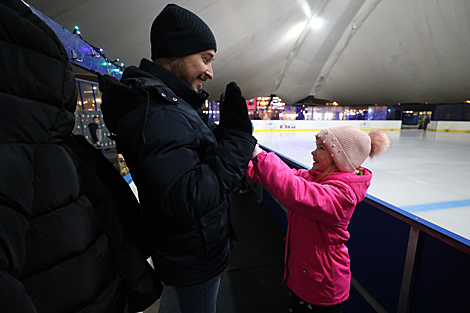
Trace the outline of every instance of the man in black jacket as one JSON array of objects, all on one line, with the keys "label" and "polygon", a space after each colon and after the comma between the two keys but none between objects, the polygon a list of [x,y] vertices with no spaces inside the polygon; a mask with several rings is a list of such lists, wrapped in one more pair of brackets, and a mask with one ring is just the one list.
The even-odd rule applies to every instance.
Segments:
[{"label": "man in black jacket", "polygon": [[256,142],[252,134],[252,125],[248,115],[246,103],[237,85],[233,82],[227,85],[222,117],[215,136],[210,129],[201,108],[208,95],[202,88],[202,83],[213,78],[212,63],[217,48],[215,38],[208,26],[194,13],[171,3],[156,17],[151,30],[152,61],[143,59],[139,67],[128,67],[119,81],[110,76],[100,77],[103,117],[108,129],[116,135],[116,142],[119,153],[123,154],[137,187],[144,217],[147,244],[157,273],[165,285],[174,286],[182,313],[193,312],[215,312],[216,301],[220,277],[230,260],[231,246],[228,196],[244,175]]},{"label": "man in black jacket", "polygon": [[55,33],[20,0],[1,0],[0,5],[0,145],[0,312],[16,313],[61,312],[117,313],[143,311],[159,298],[163,287],[137,245],[140,239],[138,228],[140,207],[128,185],[106,158],[90,145],[83,136],[72,136],[77,95],[76,84],[67,53]]},{"label": "man in black jacket", "polygon": [[89,123],[88,126],[90,132],[92,144],[96,147],[101,147],[102,141],[102,134],[101,129],[99,125],[100,121],[98,117],[95,115],[92,119],[92,122]]}]

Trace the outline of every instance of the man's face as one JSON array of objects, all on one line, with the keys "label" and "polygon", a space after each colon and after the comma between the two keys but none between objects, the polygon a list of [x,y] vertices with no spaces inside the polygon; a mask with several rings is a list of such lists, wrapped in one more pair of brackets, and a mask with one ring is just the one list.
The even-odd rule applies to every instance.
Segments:
[{"label": "man's face", "polygon": [[203,89],[202,83],[209,79],[213,79],[212,63],[214,59],[215,51],[214,49],[210,49],[205,51],[193,54],[183,57],[176,59],[171,69],[172,72],[183,80],[194,90],[198,92]]}]

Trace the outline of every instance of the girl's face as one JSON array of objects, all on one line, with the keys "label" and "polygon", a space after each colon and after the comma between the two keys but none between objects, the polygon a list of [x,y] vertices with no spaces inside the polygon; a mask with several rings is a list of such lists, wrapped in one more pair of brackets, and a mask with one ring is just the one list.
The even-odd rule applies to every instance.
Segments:
[{"label": "girl's face", "polygon": [[311,152],[311,153],[313,157],[314,164],[313,162],[312,170],[320,172],[333,171],[333,172],[338,171],[338,170],[330,154],[326,148],[323,144],[318,144],[317,149]]}]

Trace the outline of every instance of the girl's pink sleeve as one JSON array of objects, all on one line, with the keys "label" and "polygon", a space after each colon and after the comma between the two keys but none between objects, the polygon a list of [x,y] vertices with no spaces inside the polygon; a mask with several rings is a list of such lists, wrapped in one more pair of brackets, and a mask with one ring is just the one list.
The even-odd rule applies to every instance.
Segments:
[{"label": "girl's pink sleeve", "polygon": [[260,184],[260,182],[259,178],[256,174],[254,170],[254,166],[253,161],[250,161],[248,165],[247,171],[246,171],[245,175],[249,178],[254,182]]},{"label": "girl's pink sleeve", "polygon": [[273,153],[262,152],[251,162],[248,168],[247,175],[250,179],[268,189],[272,195],[278,199],[286,208],[305,216],[329,224],[335,224],[341,221],[345,216],[345,208],[354,207],[356,204],[355,197],[351,189],[347,184],[338,181],[333,185],[325,186],[314,182],[308,181],[299,175],[307,170],[298,170],[289,168],[279,157]]}]

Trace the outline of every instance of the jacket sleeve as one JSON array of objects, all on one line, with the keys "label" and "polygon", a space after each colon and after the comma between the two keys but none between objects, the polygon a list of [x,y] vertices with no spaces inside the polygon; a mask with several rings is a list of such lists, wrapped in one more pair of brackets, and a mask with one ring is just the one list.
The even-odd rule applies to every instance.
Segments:
[{"label": "jacket sleeve", "polygon": [[196,114],[189,114],[174,110],[161,109],[153,112],[147,125],[146,136],[146,144],[140,147],[140,155],[143,173],[153,192],[163,213],[181,221],[194,221],[225,204],[228,195],[244,175],[256,141],[254,137],[244,132],[233,129],[224,131],[218,145],[211,131],[200,119]]},{"label": "jacket sleeve", "polygon": [[15,278],[21,271],[26,258],[26,249],[25,245],[26,239],[26,234],[29,228],[29,224],[22,214],[11,207],[8,207],[8,203],[2,201],[0,205],[0,312],[15,312],[36,313],[37,311],[30,297],[27,293],[22,282]]},{"label": "jacket sleeve", "polygon": [[144,310],[154,303],[161,295],[163,287],[155,272],[146,260],[149,256],[144,249],[145,238],[142,232],[142,224],[140,207],[133,193],[125,181],[108,160],[99,152],[90,145],[83,136],[76,135],[68,137],[65,144],[72,150],[71,155],[75,158],[81,181],[81,192],[86,195],[94,206],[108,240],[115,259],[118,271],[123,281],[127,297],[127,304],[130,312],[139,312]]},{"label": "jacket sleeve", "polygon": [[250,165],[247,171],[247,176],[255,182],[268,189],[272,195],[282,203],[286,208],[304,216],[311,218],[329,225],[333,225],[341,222],[344,218],[346,213],[345,208],[355,207],[356,203],[355,197],[351,189],[347,184],[338,181],[333,184],[325,185],[309,181],[299,176],[299,173],[306,170],[298,170],[289,168],[283,161],[272,152],[268,153],[263,150],[254,160]]}]

